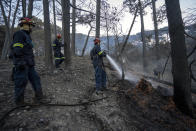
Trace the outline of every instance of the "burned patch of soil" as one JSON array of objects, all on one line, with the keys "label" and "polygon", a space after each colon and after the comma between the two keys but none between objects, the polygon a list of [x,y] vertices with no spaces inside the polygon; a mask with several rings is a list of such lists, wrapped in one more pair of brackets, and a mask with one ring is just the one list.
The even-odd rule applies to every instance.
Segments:
[{"label": "burned patch of soil", "polygon": [[138,126],[140,130],[155,130],[153,131],[162,130],[178,130],[176,131],[185,130],[195,130],[196,128],[196,121],[188,116],[185,116],[187,115],[181,113],[176,107],[173,101],[172,97],[165,97],[163,96],[153,88],[152,87],[150,83],[143,79],[142,78],[138,84],[137,84],[135,88],[131,88],[127,89],[124,93],[119,95],[119,104],[121,108],[121,110],[127,114],[128,114],[127,119],[129,119],[130,123],[128,124],[130,124],[134,123],[137,128]]},{"label": "burned patch of soil", "polygon": [[[108,81],[108,90],[97,95],[95,92],[95,85],[94,70],[89,57],[72,57],[72,61],[71,66],[62,65],[60,69],[49,72],[44,65],[42,60],[37,61],[36,69],[40,75],[42,86],[44,93],[49,100],[51,100],[51,105],[27,106],[14,110],[7,115],[1,124],[0,129],[3,130],[42,130],[83,131],[118,131],[159,130],[196,130],[196,125],[195,120],[181,113],[175,106],[171,97],[164,97],[150,86],[152,85],[143,79],[137,85],[133,84],[128,81],[120,81],[117,77],[116,71],[106,62],[106,69]],[[0,118],[5,115],[6,112],[15,107],[13,100],[14,88],[13,82],[9,79],[12,67],[10,61],[1,61],[0,72]],[[34,93],[29,83],[25,92],[25,101],[31,104]],[[80,104],[85,103],[87,104]]]}]

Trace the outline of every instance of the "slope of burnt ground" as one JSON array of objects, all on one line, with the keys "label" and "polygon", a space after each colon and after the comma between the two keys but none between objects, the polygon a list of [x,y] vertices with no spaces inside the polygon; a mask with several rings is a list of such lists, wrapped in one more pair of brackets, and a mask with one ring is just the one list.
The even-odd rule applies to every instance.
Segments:
[{"label": "slope of burnt ground", "polygon": [[[106,60],[106,70],[109,82],[108,87],[109,90],[105,91],[101,94],[97,95],[94,91],[95,82],[94,81],[94,71],[90,59],[87,57],[72,57],[71,65],[63,69],[64,65],[62,65],[61,69],[51,72],[47,71],[45,66],[43,63],[41,58],[37,59],[37,63],[36,68],[39,74],[40,74],[43,90],[47,98],[52,101],[50,105],[26,106],[16,109],[9,113],[5,116],[6,112],[7,112],[15,107],[13,100],[14,87],[10,77],[12,65],[10,61],[0,61],[0,117],[1,121],[0,130],[39,130],[51,131],[55,130],[70,131],[114,131],[155,130],[153,131],[162,130],[196,130],[196,121],[193,119],[181,113],[175,106],[171,97],[163,97],[155,90],[154,90],[149,82],[142,80],[136,85],[132,84],[127,81],[120,81],[116,76],[116,71],[112,69],[108,62]],[[32,99],[34,94],[30,84],[28,84],[25,93],[25,101],[30,104],[33,103]],[[4,115],[5,117],[1,119]]]}]

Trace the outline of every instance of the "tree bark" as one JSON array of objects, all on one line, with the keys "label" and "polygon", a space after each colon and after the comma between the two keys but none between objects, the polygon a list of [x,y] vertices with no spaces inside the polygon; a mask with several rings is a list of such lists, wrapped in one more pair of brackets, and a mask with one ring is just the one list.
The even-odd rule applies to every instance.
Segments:
[{"label": "tree bark", "polygon": [[55,4],[55,0],[53,0],[53,11],[54,23],[54,31],[55,37],[57,35],[56,24],[56,15]]},{"label": "tree bark", "polygon": [[32,18],[33,8],[33,4],[34,0],[29,0],[28,11],[28,17],[31,18]]},{"label": "tree bark", "polygon": [[8,24],[10,28],[10,21],[12,9],[12,0],[10,0],[9,5],[10,3],[9,7],[8,20]]},{"label": "tree bark", "polygon": [[82,51],[82,55],[80,56],[84,56],[85,51],[88,41],[90,33],[92,29],[92,26],[90,26],[90,28],[88,32],[88,34],[86,38],[84,46]]},{"label": "tree bark", "polygon": [[9,47],[9,38],[10,36],[6,30],[6,34],[4,43],[1,56],[1,60],[5,60],[7,57],[7,51]]},{"label": "tree bark", "polygon": [[158,61],[159,57],[159,49],[158,51],[159,43],[159,39],[158,35],[159,37],[158,28],[157,20],[156,9],[156,5],[155,0],[152,0],[153,14],[154,28],[155,36],[156,46],[155,44],[156,50],[156,58]]},{"label": "tree bark", "polygon": [[45,50],[45,65],[47,65],[47,68],[50,70],[54,69],[53,68],[53,62],[52,58],[53,58],[52,54],[51,41],[51,35],[50,22],[49,7],[49,1],[47,0],[43,0],[43,4],[44,16],[44,34]]},{"label": "tree bark", "polygon": [[[75,55],[75,36],[76,28],[75,15],[76,13],[75,8],[73,8],[72,9],[72,55]],[[74,7],[77,5],[76,4],[76,0],[72,0],[72,3]]]},{"label": "tree bark", "polygon": [[1,9],[5,24],[6,30],[6,38],[4,42],[4,46],[2,52],[1,59],[6,59],[6,48],[10,47],[9,46],[8,44],[10,43],[10,38],[9,40],[10,36],[10,30],[9,25],[6,14],[5,13],[4,7],[3,6],[2,1],[0,1],[0,5]]},{"label": "tree bark", "polygon": [[145,70],[147,65],[146,54],[146,46],[145,31],[144,27],[143,12],[142,5],[140,0],[139,1],[139,6],[140,12],[141,26],[141,36],[143,44],[143,69]]},{"label": "tree bark", "polygon": [[23,17],[26,17],[26,0],[22,0],[22,5]]},{"label": "tree bark", "polygon": [[169,29],[169,33],[171,44],[171,48],[172,66],[172,70],[174,89],[174,101],[177,107],[183,112],[187,114],[192,116],[192,107],[191,88],[191,81],[190,74],[188,66],[188,62],[186,54],[186,47],[185,42],[184,29],[179,2],[179,0],[165,0],[167,12],[168,23]]},{"label": "tree bark", "polygon": [[101,0],[97,0],[96,5],[96,35],[95,35],[98,39],[100,36],[100,12],[101,4]]},{"label": "tree bark", "polygon": [[63,32],[64,44],[64,48],[65,60],[65,64],[69,65],[71,61],[70,48],[70,0],[61,0],[62,8],[62,14],[63,12],[62,19]]},{"label": "tree bark", "polygon": [[[7,57],[8,52],[9,48],[9,47],[11,40],[9,37],[11,37],[10,33],[7,32],[6,34],[6,38],[4,44],[2,52],[3,52],[2,56],[5,57],[2,59],[6,59]],[[7,19],[8,17],[8,26],[10,32],[10,22],[12,10],[12,0],[10,0],[9,3],[9,11]]]},{"label": "tree bark", "polygon": [[15,23],[16,17],[16,16],[18,9],[20,1],[21,0],[18,0],[16,6],[15,11],[13,17],[12,25],[11,30],[11,37],[12,37]]},{"label": "tree bark", "polygon": [[[12,24],[11,28],[10,30],[10,26],[9,24],[9,29],[10,33],[8,35],[8,32],[6,32],[6,36],[3,48],[1,57],[2,59],[6,59],[6,57],[9,53],[10,49],[9,46],[10,48],[10,43],[12,43],[12,39],[14,26],[15,24],[16,14],[18,10],[20,0],[18,0],[16,6],[14,13]],[[8,24],[10,23],[9,21]],[[11,15],[11,12],[10,13]],[[9,16],[10,18],[10,15]]]},{"label": "tree bark", "polygon": [[106,28],[107,38],[107,42],[108,54],[109,52],[110,47],[109,42],[109,33],[108,24],[107,17],[107,13],[105,11],[105,16],[106,20],[105,18],[106,22]]},{"label": "tree bark", "polygon": [[[15,26],[16,15],[18,11],[20,0],[18,0],[16,6],[13,17],[12,24],[10,32],[10,43],[12,43],[13,38],[14,24]],[[9,45],[11,44],[8,44],[7,50],[6,53],[6,57],[10,52],[10,50]]]}]

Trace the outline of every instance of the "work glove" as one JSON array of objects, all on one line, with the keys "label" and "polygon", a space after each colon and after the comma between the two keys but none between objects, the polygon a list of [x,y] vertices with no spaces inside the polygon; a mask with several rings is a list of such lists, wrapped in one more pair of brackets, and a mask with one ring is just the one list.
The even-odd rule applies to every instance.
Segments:
[{"label": "work glove", "polygon": [[102,53],[104,57],[105,57],[107,53],[105,52],[107,51],[103,51],[103,53]]}]

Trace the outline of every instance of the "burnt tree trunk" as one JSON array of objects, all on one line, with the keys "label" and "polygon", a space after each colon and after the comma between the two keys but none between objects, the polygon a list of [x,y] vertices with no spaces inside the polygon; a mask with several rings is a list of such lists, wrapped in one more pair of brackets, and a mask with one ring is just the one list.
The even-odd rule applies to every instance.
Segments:
[{"label": "burnt tree trunk", "polygon": [[82,55],[80,56],[83,56],[85,52],[86,47],[88,42],[89,36],[92,29],[92,26],[90,26],[90,28],[88,32],[88,34],[86,38],[84,46],[82,51]]},{"label": "burnt tree trunk", "polygon": [[51,70],[53,69],[53,62],[52,58],[53,58],[52,54],[51,39],[51,35],[50,22],[49,7],[49,1],[47,0],[43,0],[43,4],[44,16],[44,34],[45,50],[45,65],[47,65],[47,68]]},{"label": "burnt tree trunk", "polygon": [[0,5],[3,17],[5,23],[6,31],[6,37],[4,43],[4,44],[2,52],[1,59],[6,59],[6,53],[7,55],[6,50],[9,46],[10,41],[9,37],[10,39],[10,30],[8,21],[7,17],[5,13],[4,7],[2,1],[0,1]]},{"label": "burnt tree trunk", "polygon": [[139,1],[139,8],[140,12],[141,26],[141,36],[143,44],[143,53],[142,57],[143,61],[143,69],[145,70],[147,65],[146,54],[146,45],[145,32],[144,25],[143,14],[143,10],[142,5],[140,0]]},{"label": "burnt tree trunk", "polygon": [[[9,46],[11,42],[11,32],[9,33],[9,37],[6,38],[5,45],[3,48],[3,50],[4,54],[1,56],[5,56],[5,60],[7,58],[8,50],[9,50]],[[10,3],[9,7],[8,20],[8,24],[9,28],[8,26],[10,32],[11,30],[10,29],[10,23],[12,22],[10,22],[12,11],[12,0],[10,0],[9,5]],[[8,41],[8,39],[9,39],[9,40]]]},{"label": "burnt tree trunk", "polygon": [[106,20],[105,18],[106,22],[106,27],[107,39],[107,48],[109,54],[109,47],[110,49],[109,40],[109,30],[108,26],[107,13],[105,11],[105,16]]},{"label": "burnt tree trunk", "polygon": [[57,34],[56,25],[56,15],[55,4],[55,0],[53,0],[53,11],[54,23],[54,30],[55,38]]},{"label": "burnt tree trunk", "polygon": [[33,4],[34,0],[29,0],[28,11],[28,17],[31,18],[32,18],[33,8]]},{"label": "burnt tree trunk", "polygon": [[155,44],[156,50],[156,58],[158,61],[159,57],[159,49],[158,51],[159,43],[159,39],[158,35],[159,37],[158,28],[157,20],[156,9],[156,5],[155,0],[152,0],[153,14],[154,28],[155,36],[156,46]]},{"label": "burnt tree trunk", "polygon": [[[10,51],[10,47],[9,49],[11,42],[12,44],[12,39],[13,33],[15,22],[16,16],[18,9],[20,0],[18,0],[16,6],[13,16],[11,28],[10,27],[10,23],[9,25],[10,21],[10,17],[11,13],[10,11],[9,16],[8,24],[9,28],[8,26],[10,33],[6,32],[6,37],[3,48],[2,55],[2,59],[6,59]],[[10,9],[11,11],[11,8]]]},{"label": "burnt tree trunk", "polygon": [[173,78],[174,90],[174,101],[177,107],[183,112],[187,114],[192,115],[192,107],[191,88],[191,81],[190,74],[188,66],[188,62],[186,54],[186,47],[185,42],[184,29],[179,2],[179,0],[165,0],[166,5],[168,22],[169,28],[169,34],[171,43],[171,47],[172,67]]},{"label": "burnt tree trunk", "polygon": [[9,3],[9,11],[8,15],[7,19],[8,17],[8,23],[10,29],[10,21],[12,9],[12,0],[10,0]]},{"label": "burnt tree trunk", "polygon": [[[16,15],[18,11],[20,0],[18,0],[16,6],[13,17],[12,24],[10,32],[10,42],[11,44],[13,39],[11,38],[13,38],[14,28],[16,17]],[[10,49],[8,45],[7,54],[7,56],[10,52]],[[10,45],[10,44],[9,43],[9,45]]]},{"label": "burnt tree trunk", "polygon": [[95,35],[98,39],[100,36],[100,12],[101,4],[101,0],[97,0],[96,5],[96,33]]},{"label": "burnt tree trunk", "polygon": [[23,17],[26,17],[26,0],[22,0],[22,7]]},{"label": "burnt tree trunk", "polygon": [[63,30],[64,46],[65,62],[65,64],[69,65],[71,61],[70,46],[70,0],[61,0],[62,8],[62,25],[63,29],[61,30]]},{"label": "burnt tree trunk", "polygon": [[[76,26],[75,17],[76,13],[75,9],[76,8],[72,8],[72,55],[75,55],[75,40]],[[72,3],[74,7],[76,7],[76,0],[72,0]]]}]

